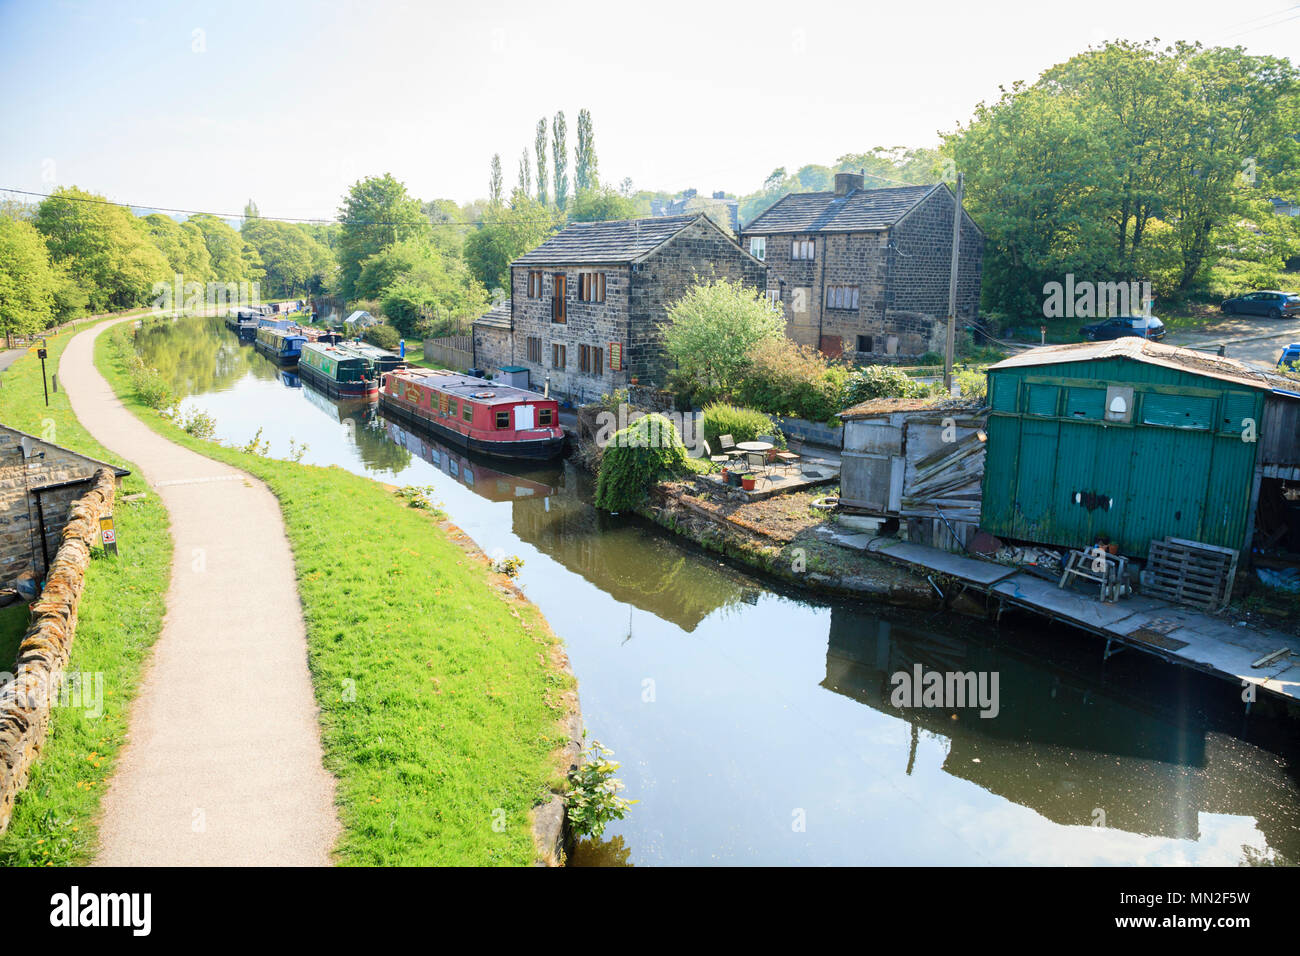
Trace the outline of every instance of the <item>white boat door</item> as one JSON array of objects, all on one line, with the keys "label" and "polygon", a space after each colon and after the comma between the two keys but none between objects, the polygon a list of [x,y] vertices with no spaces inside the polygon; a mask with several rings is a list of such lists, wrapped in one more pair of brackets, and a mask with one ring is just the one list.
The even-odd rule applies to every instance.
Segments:
[{"label": "white boat door", "polygon": [[533,406],[529,405],[521,405],[515,407],[515,430],[526,430],[535,428],[535,410]]}]

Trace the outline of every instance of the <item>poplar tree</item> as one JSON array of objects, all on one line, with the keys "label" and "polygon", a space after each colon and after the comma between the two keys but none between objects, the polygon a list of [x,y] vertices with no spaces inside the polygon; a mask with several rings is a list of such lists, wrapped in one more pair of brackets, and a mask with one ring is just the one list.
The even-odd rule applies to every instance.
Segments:
[{"label": "poplar tree", "polygon": [[555,205],[562,212],[566,209],[568,200],[568,165],[566,140],[567,136],[567,126],[563,111],[559,111],[555,115],[552,125],[552,157],[554,164]]}]

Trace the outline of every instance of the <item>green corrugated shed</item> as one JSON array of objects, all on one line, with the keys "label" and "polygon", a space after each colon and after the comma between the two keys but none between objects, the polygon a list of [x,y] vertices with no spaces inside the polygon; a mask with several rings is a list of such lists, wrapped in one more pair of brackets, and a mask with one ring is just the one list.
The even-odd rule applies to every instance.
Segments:
[{"label": "green corrugated shed", "polygon": [[990,409],[980,526],[1001,537],[1075,548],[1088,548],[1103,534],[1130,556],[1146,556],[1151,540],[1172,536],[1238,549],[1245,548],[1256,475],[1257,437],[1266,397],[1280,386],[1279,377],[1227,359],[1132,338],[1103,343],[1035,348],[989,368]]}]

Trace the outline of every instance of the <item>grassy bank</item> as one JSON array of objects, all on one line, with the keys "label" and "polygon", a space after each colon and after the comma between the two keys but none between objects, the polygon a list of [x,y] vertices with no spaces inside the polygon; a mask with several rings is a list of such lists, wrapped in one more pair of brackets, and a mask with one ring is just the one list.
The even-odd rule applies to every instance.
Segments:
[{"label": "grassy bank", "polygon": [[343,832],[336,852],[340,863],[371,865],[436,865],[531,864],[535,858],[529,812],[563,782],[553,754],[565,741],[559,726],[571,680],[554,663],[559,644],[535,607],[505,591],[478,556],[466,552],[436,513],[411,507],[385,486],[345,471],[265,458],[192,437],[146,406],[134,390],[128,364],[131,347],[125,333],[114,329],[97,342],[96,363],[131,410],[156,431],[179,444],[242,469],[265,481],[279,500],[293,551],[309,644],[309,664],[320,709],[326,766],[336,776]]},{"label": "grassy bank", "polygon": [[[116,559],[97,555],[88,570],[68,671],[103,675],[103,714],[96,718],[83,708],[55,708],[44,751],[33,769],[26,790],[19,796],[9,829],[0,840],[0,865],[73,865],[89,863],[96,846],[95,824],[100,798],[124,739],[128,707],[136,691],[142,664],[161,627],[172,553],[166,510],[152,493],[136,502],[123,502],[120,496],[144,491],[146,486],[134,466],[101,447],[76,421],[64,392],[51,392],[49,408],[43,404],[40,362],[30,353],[5,371],[0,388],[0,422],[132,470],[120,490],[114,513],[120,544]],[[0,621],[0,670],[9,668],[27,618],[25,608],[9,610]],[[55,372],[72,330],[49,338],[48,371]],[[79,320],[79,331],[93,323]]]}]

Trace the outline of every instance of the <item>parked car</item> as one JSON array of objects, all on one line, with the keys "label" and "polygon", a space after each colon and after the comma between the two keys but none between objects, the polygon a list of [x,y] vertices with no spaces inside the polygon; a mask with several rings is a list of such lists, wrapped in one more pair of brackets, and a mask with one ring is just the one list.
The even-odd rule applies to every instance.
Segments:
[{"label": "parked car", "polygon": [[1227,300],[1222,303],[1221,310],[1226,314],[1239,314],[1260,315],[1280,319],[1300,316],[1300,294],[1273,290],[1254,292]]},{"label": "parked car", "polygon": [[1279,368],[1287,365],[1296,364],[1300,364],[1300,343],[1290,343],[1283,351],[1279,359],[1277,364]]},{"label": "parked car", "polygon": [[1117,316],[1082,327],[1079,331],[1084,338],[1090,341],[1110,340],[1128,336],[1135,336],[1157,341],[1164,338],[1166,332],[1164,324],[1159,318],[1152,316]]}]

